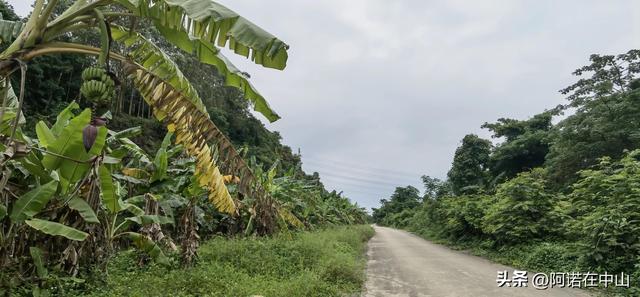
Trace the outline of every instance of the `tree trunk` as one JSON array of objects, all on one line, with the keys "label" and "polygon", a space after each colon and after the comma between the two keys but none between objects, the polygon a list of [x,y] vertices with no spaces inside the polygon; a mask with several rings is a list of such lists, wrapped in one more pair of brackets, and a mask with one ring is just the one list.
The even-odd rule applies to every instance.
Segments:
[{"label": "tree trunk", "polygon": [[[147,236],[153,240],[153,241],[161,243],[173,251],[177,251],[177,248],[173,241],[163,233],[161,225],[157,223],[154,223],[149,225],[145,226],[141,229],[141,233]],[[160,210],[159,205],[157,201],[145,194],[145,213],[149,215],[160,215]]]},{"label": "tree trunk", "polygon": [[191,200],[182,217],[181,222],[181,226],[183,226],[183,236],[181,244],[182,254],[182,261],[184,266],[188,267],[193,265],[197,257],[197,253],[198,243],[200,238],[197,233],[197,228],[195,220],[195,204]]}]

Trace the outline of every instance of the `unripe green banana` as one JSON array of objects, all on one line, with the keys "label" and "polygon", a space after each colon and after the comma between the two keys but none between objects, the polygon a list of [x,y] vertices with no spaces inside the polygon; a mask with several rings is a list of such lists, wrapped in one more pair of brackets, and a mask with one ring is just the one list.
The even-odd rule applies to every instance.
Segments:
[{"label": "unripe green banana", "polygon": [[91,67],[86,69],[85,69],[81,75],[84,81],[80,90],[83,96],[88,100],[94,103],[107,104],[115,94],[115,83],[105,69],[96,67]]},{"label": "unripe green banana", "polygon": [[86,69],[85,69],[82,74],[82,79],[86,81],[93,80],[101,80],[102,76],[106,75],[106,71],[104,69],[95,67],[90,67]]}]

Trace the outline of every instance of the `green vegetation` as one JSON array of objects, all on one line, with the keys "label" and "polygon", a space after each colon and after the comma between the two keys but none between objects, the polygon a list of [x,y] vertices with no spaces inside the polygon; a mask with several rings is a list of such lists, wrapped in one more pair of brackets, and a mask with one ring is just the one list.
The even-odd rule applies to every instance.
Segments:
[{"label": "green vegetation", "polygon": [[[170,1],[166,0],[35,0],[31,16],[21,20],[4,1],[0,0],[0,101],[0,295],[141,295],[175,293],[185,295],[337,295],[357,292],[362,282],[362,250],[372,229],[335,226],[363,224],[368,220],[365,211],[340,193],[327,191],[316,175],[302,171],[301,158],[251,114],[251,109],[272,122],[280,118],[264,98],[249,82],[249,75],[236,68],[222,53],[223,49],[248,58],[259,66],[281,70],[286,67],[289,45],[232,11],[211,0]],[[592,55],[591,64],[575,71],[580,80],[563,90],[569,102],[525,120],[502,118],[482,126],[492,132],[497,144],[473,134],[463,137],[445,181],[424,175],[425,195],[413,187],[401,187],[372,214],[377,223],[401,228],[520,267],[537,270],[627,273],[640,279],[640,133],[640,50],[614,56]]]},{"label": "green vegetation", "polygon": [[[109,266],[109,274],[102,284],[98,279],[95,288],[89,296],[248,296],[256,295],[271,296],[339,296],[346,294],[359,292],[364,280],[364,268],[365,264],[364,251],[366,242],[373,234],[373,229],[369,226],[332,227],[318,232],[282,233],[270,238],[251,238],[229,239],[218,237],[203,244],[199,250],[200,262],[190,269],[169,269],[159,266],[152,266],[141,268],[137,267],[138,255],[135,251],[123,252],[114,259]],[[70,291],[66,295],[75,296],[76,292]]]},{"label": "green vegetation", "polygon": [[[617,56],[591,56],[591,65],[578,69],[575,74],[582,77],[575,84],[563,90],[568,96],[569,104],[538,114],[527,120],[500,119],[495,123],[485,123],[482,127],[490,130],[501,142],[495,145],[475,135],[466,135],[456,153],[446,181],[424,176],[425,195],[421,197],[414,187],[398,187],[390,200],[382,199],[380,208],[374,209],[373,219],[379,224],[406,229],[438,242],[465,249],[501,262],[525,269],[552,272],[590,271],[627,274],[636,279],[640,276],[639,258],[640,204],[640,144],[637,137],[640,100],[640,51],[634,50]],[[574,111],[556,125],[552,125],[552,118],[570,109]],[[640,289],[632,288],[622,294],[637,294]]]},{"label": "green vegetation", "polygon": [[[288,45],[232,11],[212,1],[36,0],[31,16],[20,21],[7,3],[1,0],[0,40],[4,50],[0,56],[0,207],[0,295],[52,295],[89,293],[108,274],[113,282],[131,282],[125,277],[135,266],[141,278],[201,272],[235,283],[257,279],[253,288],[271,292],[276,289],[291,290],[314,282],[329,295],[357,290],[361,281],[360,253],[365,230],[326,231],[315,242],[310,235],[296,235],[298,231],[366,223],[366,212],[340,193],[326,191],[316,175],[307,175],[301,168],[300,157],[281,144],[278,132],[270,132],[248,110],[252,108],[272,122],[280,118],[248,81],[249,75],[235,68],[219,51],[224,46],[262,66],[282,70],[286,65]],[[235,262],[243,254],[256,254],[260,246],[267,246],[262,262],[292,259],[294,266],[284,267],[294,283],[289,289],[285,274],[258,276],[247,270],[261,267]],[[311,244],[318,246],[301,260],[294,256],[297,241],[304,248]],[[312,272],[301,268],[312,252],[327,256],[318,259]],[[209,293],[227,297],[234,288],[222,286]],[[241,239],[275,235],[275,239]],[[201,241],[216,238],[200,250]],[[329,285],[338,276],[344,284]]]}]

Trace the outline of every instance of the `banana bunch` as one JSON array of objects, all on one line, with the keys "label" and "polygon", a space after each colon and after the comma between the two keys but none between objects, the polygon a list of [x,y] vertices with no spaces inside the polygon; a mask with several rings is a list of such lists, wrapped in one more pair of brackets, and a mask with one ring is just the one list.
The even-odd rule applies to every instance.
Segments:
[{"label": "banana bunch", "polygon": [[111,77],[107,73],[105,69],[96,67],[89,67],[83,71],[81,76],[84,81],[80,89],[81,94],[88,100],[97,104],[108,104],[113,96],[115,95],[115,83]]}]

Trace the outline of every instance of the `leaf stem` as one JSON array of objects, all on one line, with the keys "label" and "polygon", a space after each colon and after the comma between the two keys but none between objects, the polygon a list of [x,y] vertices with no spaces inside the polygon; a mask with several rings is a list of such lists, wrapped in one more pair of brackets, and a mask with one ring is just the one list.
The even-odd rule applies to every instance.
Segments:
[{"label": "leaf stem", "polygon": [[56,6],[58,2],[58,0],[49,0],[44,9],[42,13],[38,19],[38,23],[37,27],[38,31],[42,31],[46,26],[48,22],[48,20]]},{"label": "leaf stem", "polygon": [[19,124],[20,114],[22,109],[24,98],[26,78],[27,65],[22,61],[18,60],[20,67],[21,73],[20,90],[18,102],[18,106],[16,110],[16,116],[13,124],[13,128],[11,133],[10,140],[15,145],[14,139],[17,128]]},{"label": "leaf stem", "polygon": [[0,111],[0,123],[2,123],[4,116],[7,102],[8,90],[10,86],[10,83],[9,76],[8,76],[4,78],[4,87],[3,87],[1,92],[2,100],[2,105]]},{"label": "leaf stem", "polygon": [[57,157],[61,158],[78,163],[82,163],[81,164],[85,163],[89,163],[93,162],[93,159],[88,160],[86,161],[82,161],[75,159],[62,155],[46,150],[42,149],[36,147],[28,146],[29,149],[32,149],[47,154]]},{"label": "leaf stem", "polygon": [[104,15],[98,8],[94,9],[94,13],[96,17],[97,24],[100,30],[101,40],[101,52],[99,56],[99,64],[103,67],[107,67],[107,62],[109,57],[110,47],[110,37],[108,25],[105,20]]},{"label": "leaf stem", "polygon": [[[26,53],[22,56],[23,60],[30,60],[36,57],[49,54],[58,53],[72,53],[92,55],[100,55],[101,49],[89,46],[78,44],[73,43],[55,42],[43,44]],[[122,61],[129,61],[125,56],[112,52],[111,52],[109,57]]]}]

